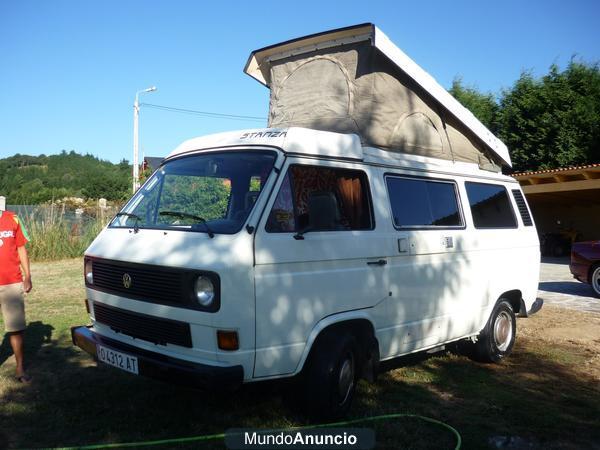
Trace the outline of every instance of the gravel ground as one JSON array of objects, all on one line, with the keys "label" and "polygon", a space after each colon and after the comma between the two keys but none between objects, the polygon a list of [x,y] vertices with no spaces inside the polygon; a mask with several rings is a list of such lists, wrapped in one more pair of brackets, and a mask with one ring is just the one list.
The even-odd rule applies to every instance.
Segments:
[{"label": "gravel ground", "polygon": [[574,309],[579,311],[600,313],[600,299],[594,296],[591,286],[574,279],[569,270],[569,258],[542,258],[538,296],[543,299],[545,304],[557,306],[565,308]]}]

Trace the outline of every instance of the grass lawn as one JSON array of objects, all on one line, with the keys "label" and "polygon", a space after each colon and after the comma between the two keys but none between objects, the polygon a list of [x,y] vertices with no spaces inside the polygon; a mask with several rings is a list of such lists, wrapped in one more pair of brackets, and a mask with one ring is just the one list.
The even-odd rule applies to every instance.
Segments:
[{"label": "grass lawn", "polygon": [[[251,385],[231,394],[201,392],[136,377],[109,367],[98,367],[87,354],[73,347],[70,340],[70,326],[88,323],[83,300],[82,260],[78,259],[33,264],[34,290],[27,298],[28,329],[26,336],[26,355],[34,381],[28,387],[14,381],[14,361],[6,338],[0,346],[0,448],[62,447],[155,440],[218,433],[232,427],[276,428],[303,425],[303,419],[281,401],[281,386],[271,383]],[[517,343],[512,356],[501,365],[484,365],[450,353],[406,358],[388,366],[374,386],[361,381],[350,418],[398,412],[423,415],[448,423],[461,433],[464,448],[600,449],[600,316],[545,306],[535,317],[518,320]],[[405,418],[363,426],[375,428],[379,448],[454,448],[455,438],[449,431],[430,423]],[[225,448],[222,440],[203,444],[191,442],[177,448]],[[161,448],[174,448],[174,443]]]}]

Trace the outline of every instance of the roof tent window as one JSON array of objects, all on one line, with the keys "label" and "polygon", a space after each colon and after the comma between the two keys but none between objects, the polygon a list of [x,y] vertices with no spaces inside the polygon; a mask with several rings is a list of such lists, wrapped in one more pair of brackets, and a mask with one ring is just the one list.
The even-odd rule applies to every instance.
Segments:
[{"label": "roof tent window", "polygon": [[473,218],[474,224],[476,228],[516,228],[517,224],[515,216],[506,190],[504,186],[499,185],[471,182],[466,182],[465,184]]},{"label": "roof tent window", "polygon": [[460,227],[464,224],[459,210],[455,185],[453,182],[387,176],[386,179],[395,228],[449,227]]},{"label": "roof tent window", "polygon": [[270,126],[276,126],[292,119],[301,123],[311,123],[316,116],[324,120],[338,120],[346,118],[351,111],[352,99],[349,79],[343,66],[333,58],[327,57],[317,57],[303,63],[287,76],[273,97]]},{"label": "roof tent window", "polygon": [[366,174],[362,171],[321,167],[295,165],[290,167],[283,182],[268,219],[266,232],[293,232],[305,230],[317,231],[364,230],[373,229],[373,222]]}]

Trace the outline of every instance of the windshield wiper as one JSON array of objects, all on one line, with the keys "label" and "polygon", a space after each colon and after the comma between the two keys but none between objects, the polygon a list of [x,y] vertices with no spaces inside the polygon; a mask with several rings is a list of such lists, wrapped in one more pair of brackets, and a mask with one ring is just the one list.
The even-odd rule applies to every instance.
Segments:
[{"label": "windshield wiper", "polygon": [[129,218],[133,218],[135,220],[133,229],[136,234],[139,230],[138,223],[141,219],[140,217],[132,213],[122,212],[120,212],[115,215],[115,217],[126,216]]},{"label": "windshield wiper", "polygon": [[188,218],[194,220],[198,223],[200,223],[204,225],[207,231],[208,236],[213,239],[214,233],[210,228],[207,223],[207,221],[203,218],[195,215],[177,211],[161,211],[158,215],[164,216],[168,216],[184,218]]}]

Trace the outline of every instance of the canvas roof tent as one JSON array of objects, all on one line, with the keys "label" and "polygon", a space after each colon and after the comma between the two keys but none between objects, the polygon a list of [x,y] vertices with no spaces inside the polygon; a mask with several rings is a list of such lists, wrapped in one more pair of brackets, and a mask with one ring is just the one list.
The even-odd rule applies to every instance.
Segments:
[{"label": "canvas roof tent", "polygon": [[451,160],[478,163],[482,168],[499,170],[499,165],[512,166],[507,147],[427,73],[399,49],[373,24],[368,23],[307,36],[257,50],[251,53],[244,71],[270,89],[269,127],[296,126],[343,133],[356,133],[361,137],[363,145]]}]

